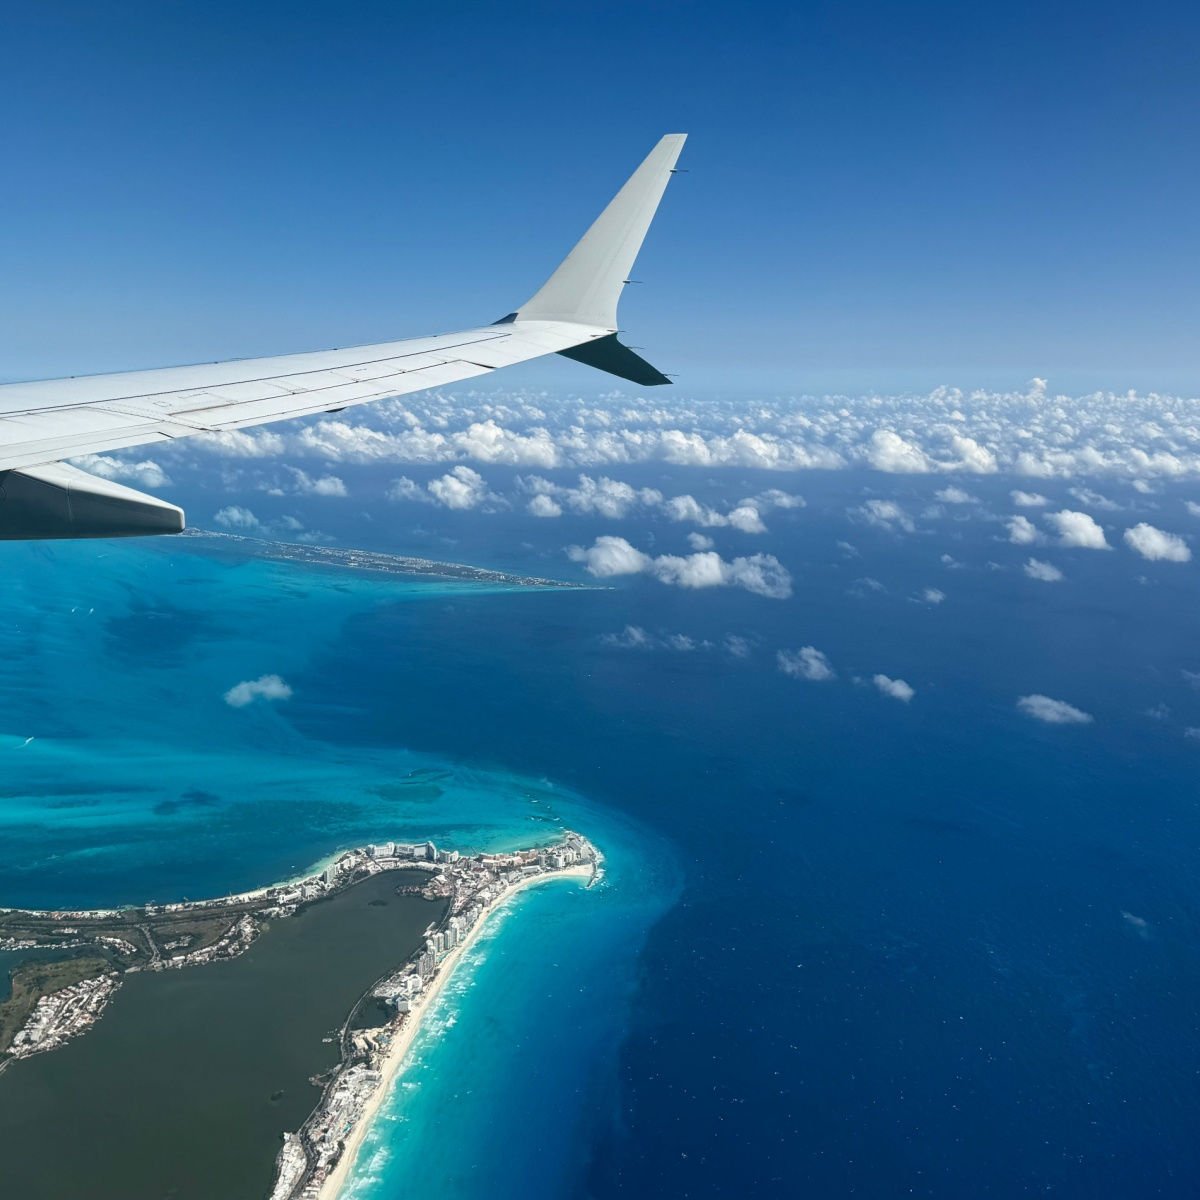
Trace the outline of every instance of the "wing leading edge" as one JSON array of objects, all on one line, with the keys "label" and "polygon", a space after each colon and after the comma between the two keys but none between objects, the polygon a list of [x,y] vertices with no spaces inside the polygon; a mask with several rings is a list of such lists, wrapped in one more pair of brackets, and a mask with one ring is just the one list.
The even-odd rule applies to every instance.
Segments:
[{"label": "wing leading edge", "polygon": [[160,500],[60,463],[61,459],[317,414],[451,384],[556,352],[647,386],[670,381],[616,339],[616,309],[622,289],[682,148],[686,135],[667,135],[658,144],[542,288],[519,311],[495,324],[444,335],[306,354],[0,386],[0,539],[104,537],[179,532],[184,526],[183,510]]}]

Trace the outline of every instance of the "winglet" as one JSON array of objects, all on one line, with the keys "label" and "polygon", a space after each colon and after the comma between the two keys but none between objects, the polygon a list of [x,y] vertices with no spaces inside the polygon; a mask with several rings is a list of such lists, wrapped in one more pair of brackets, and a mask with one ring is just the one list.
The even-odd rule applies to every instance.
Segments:
[{"label": "winglet", "polygon": [[567,322],[617,332],[617,303],[684,144],[686,134],[668,134],[662,138],[544,285],[516,314],[516,319]]}]

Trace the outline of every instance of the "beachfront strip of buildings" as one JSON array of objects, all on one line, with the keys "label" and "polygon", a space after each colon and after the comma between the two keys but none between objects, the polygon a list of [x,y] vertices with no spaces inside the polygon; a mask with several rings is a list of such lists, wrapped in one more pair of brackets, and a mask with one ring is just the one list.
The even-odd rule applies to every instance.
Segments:
[{"label": "beachfront strip of buildings", "polygon": [[[383,1079],[381,1067],[393,1042],[417,1016],[423,998],[444,963],[491,908],[525,880],[582,867],[590,868],[595,879],[602,861],[594,846],[580,835],[568,832],[559,843],[543,849],[462,857],[455,852],[439,852],[429,843],[426,862],[435,864],[436,873],[422,890],[426,896],[449,898],[444,920],[428,930],[424,943],[399,970],[380,980],[361,1000],[383,999],[392,1018],[380,1028],[352,1030],[351,1025],[359,1006],[350,1014],[341,1032],[342,1062],[325,1084],[320,1101],[297,1134],[286,1134],[277,1161],[277,1174],[270,1200],[314,1200],[345,1152],[346,1144]],[[411,865],[410,847],[388,843],[366,847],[367,870]]]}]

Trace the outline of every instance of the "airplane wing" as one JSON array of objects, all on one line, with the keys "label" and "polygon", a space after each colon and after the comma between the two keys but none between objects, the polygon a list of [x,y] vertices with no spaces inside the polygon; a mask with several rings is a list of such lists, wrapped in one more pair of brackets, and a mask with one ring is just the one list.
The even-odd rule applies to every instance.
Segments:
[{"label": "airplane wing", "polygon": [[616,313],[619,298],[687,135],[664,136],[548,281],[523,307],[493,324],[444,335],[312,353],[0,386],[0,539],[107,537],[181,532],[185,524],[183,510],[160,499],[88,474],[61,461],[77,456],[305,416],[451,384],[556,352],[644,385],[666,384],[670,380],[617,340]]}]

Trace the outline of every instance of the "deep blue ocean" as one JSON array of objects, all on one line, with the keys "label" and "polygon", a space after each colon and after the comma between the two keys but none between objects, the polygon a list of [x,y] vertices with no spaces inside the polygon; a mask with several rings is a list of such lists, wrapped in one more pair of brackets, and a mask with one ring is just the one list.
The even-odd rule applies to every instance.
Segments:
[{"label": "deep blue ocean", "polygon": [[[725,588],[692,593],[640,577],[580,592],[423,583],[211,554],[184,542],[0,545],[0,904],[94,905],[221,893],[291,875],[345,845],[414,834],[465,849],[526,844],[566,824],[593,837],[609,859],[603,887],[551,883],[515,901],[454,984],[368,1145],[352,1193],[363,1200],[433,1197],[724,1196],[1193,1196],[1200,1192],[1199,807],[1200,693],[1184,672],[1200,671],[1195,564],[1147,563],[1129,553],[1033,549],[1068,575],[1051,586],[1021,574],[1030,550],[1003,540],[1009,479],[968,482],[996,519],[946,508],[903,536],[854,521],[846,510],[884,493],[919,513],[945,481],[843,473],[733,479],[713,487],[795,486],[809,507],[771,515],[771,534],[752,548],[774,552],[794,574],[795,596],[783,602]],[[421,524],[384,530],[347,512],[341,540],[358,544],[581,580],[556,523],[422,511]],[[827,653],[840,678],[812,684],[777,671],[775,650],[812,644]],[[293,699],[234,710],[221,699],[232,684],[268,673],[286,677]],[[1040,725],[1015,708],[1028,692],[1064,699],[1095,716],[1088,726]],[[1115,500],[1182,523],[1182,487],[1151,499],[1112,484]],[[905,705],[861,682],[880,672],[909,681],[917,695]],[[635,650],[605,640],[633,624],[659,643]],[[584,542],[615,523],[579,521],[569,539]],[[689,653],[665,648],[670,633],[694,639]],[[744,657],[725,650],[730,633],[747,640]]]}]

